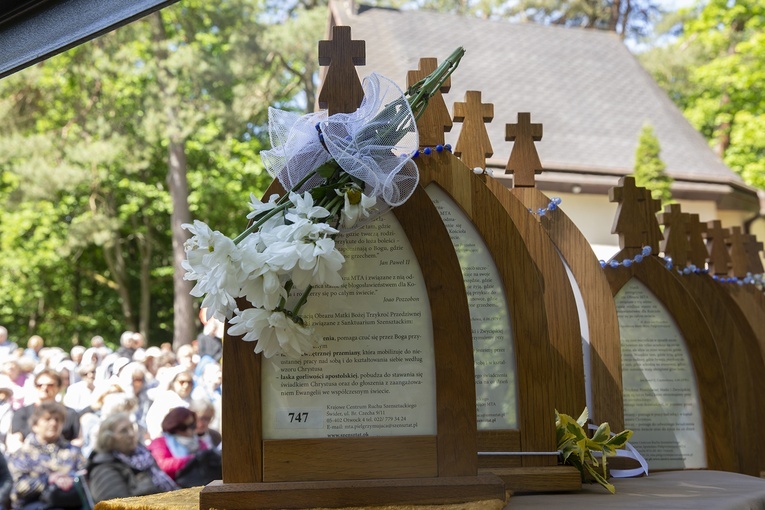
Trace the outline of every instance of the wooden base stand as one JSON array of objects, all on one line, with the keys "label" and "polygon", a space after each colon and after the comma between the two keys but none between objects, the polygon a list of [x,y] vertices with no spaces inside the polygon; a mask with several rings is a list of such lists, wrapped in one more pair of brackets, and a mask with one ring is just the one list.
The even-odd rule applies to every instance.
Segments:
[{"label": "wooden base stand", "polygon": [[453,477],[335,481],[245,483],[225,484],[221,481],[214,481],[201,491],[199,501],[199,510],[236,510],[288,508],[314,508],[319,507],[336,508],[354,506],[449,504],[483,500],[505,500],[505,486],[501,478],[489,473],[472,477]]},{"label": "wooden base stand", "polygon": [[553,492],[565,492],[581,490],[582,485],[580,472],[572,466],[519,467],[481,469],[478,473],[490,472],[500,477],[505,484],[507,490],[516,493]]}]

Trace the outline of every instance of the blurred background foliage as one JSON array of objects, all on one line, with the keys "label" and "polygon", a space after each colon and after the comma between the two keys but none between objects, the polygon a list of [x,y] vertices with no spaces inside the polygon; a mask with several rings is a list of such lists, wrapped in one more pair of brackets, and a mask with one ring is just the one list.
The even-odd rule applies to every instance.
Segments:
[{"label": "blurred background foliage", "polygon": [[[269,106],[304,111],[313,110],[318,85],[317,40],[324,38],[328,14],[325,0],[232,0],[214,3],[186,0],[0,81],[0,299],[0,323],[8,328],[12,339],[23,344],[32,333],[44,336],[47,345],[72,346],[98,334],[114,345],[123,329],[142,331],[153,345],[172,340],[177,345],[190,342],[196,334],[196,304],[187,293],[190,286],[173,267],[179,250],[180,222],[198,218],[231,236],[243,228],[249,194],[261,195],[270,181],[260,161],[259,151],[268,146],[267,115]],[[612,31],[623,40],[728,165],[754,186],[765,187],[765,4],[760,0],[706,0],[670,11],[662,0],[390,0],[368,3],[385,7],[434,9],[469,16]],[[658,146],[645,152],[658,160]],[[654,171],[661,162],[644,162]]]}]

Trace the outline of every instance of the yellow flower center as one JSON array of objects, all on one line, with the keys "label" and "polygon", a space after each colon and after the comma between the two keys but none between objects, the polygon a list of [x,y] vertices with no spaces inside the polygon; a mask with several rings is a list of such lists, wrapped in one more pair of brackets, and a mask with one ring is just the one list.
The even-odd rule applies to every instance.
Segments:
[{"label": "yellow flower center", "polygon": [[353,188],[351,188],[346,192],[348,197],[349,203],[352,205],[356,205],[360,203],[362,194],[360,190]]}]

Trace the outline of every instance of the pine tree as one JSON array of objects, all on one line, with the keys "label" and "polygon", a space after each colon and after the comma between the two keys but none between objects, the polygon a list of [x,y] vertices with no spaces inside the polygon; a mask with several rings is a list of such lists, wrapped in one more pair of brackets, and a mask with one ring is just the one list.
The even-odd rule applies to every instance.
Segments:
[{"label": "pine tree", "polygon": [[670,202],[672,198],[671,191],[672,178],[665,174],[666,164],[660,159],[660,144],[651,125],[645,124],[641,130],[635,155],[634,176],[637,184],[650,190],[654,199],[660,199],[663,205]]}]

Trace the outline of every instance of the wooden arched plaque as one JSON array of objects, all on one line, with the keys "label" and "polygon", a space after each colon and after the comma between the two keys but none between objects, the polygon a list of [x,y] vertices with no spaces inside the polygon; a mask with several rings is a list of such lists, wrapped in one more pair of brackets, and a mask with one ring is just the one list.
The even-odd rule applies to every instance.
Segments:
[{"label": "wooden arched plaque", "polygon": [[[477,475],[476,434],[473,363],[469,313],[459,265],[448,235],[433,204],[420,186],[411,199],[393,211],[411,247],[414,259],[409,262],[409,272],[419,270],[430,307],[434,396],[433,433],[414,435],[371,435],[367,437],[336,437],[328,427],[331,410],[327,404],[322,423],[324,432],[306,431],[305,436],[286,439],[264,438],[264,388],[268,383],[262,365],[268,361],[252,352],[252,346],[239,338],[227,336],[224,343],[223,377],[224,381],[223,418],[227,437],[242,438],[223,445],[223,481],[207,486],[200,495],[200,508],[295,508],[310,506],[349,506],[388,503],[443,503],[503,497],[502,481],[492,475]],[[352,379],[371,367],[354,354],[343,368]],[[353,339],[336,340],[333,348],[338,352],[354,352]],[[275,182],[265,196],[281,191]],[[355,276],[344,274],[344,289]],[[337,408],[344,405],[342,395],[336,395]],[[374,424],[374,415],[362,417]],[[387,327],[383,327],[371,330],[378,333]],[[368,405],[365,411],[369,412],[375,405]],[[325,299],[320,294],[311,299]],[[371,223],[363,228],[376,228]]]},{"label": "wooden arched plaque", "polygon": [[[555,378],[556,358],[549,335],[549,317],[544,299],[544,282],[517,228],[495,195],[485,185],[483,176],[476,175],[452,154],[446,151],[417,158],[423,186],[437,205],[459,256],[471,306],[476,373],[476,386],[479,430],[478,434],[479,466],[501,476],[510,490],[521,491],[575,490],[581,486],[580,474],[569,466],[557,466],[556,443],[553,416],[555,405],[555,387],[547,383]],[[502,326],[504,317],[509,317],[507,331]]]},{"label": "wooden arched plaque", "polygon": [[618,320],[612,294],[599,262],[586,238],[561,208],[550,209],[551,200],[536,188],[535,175],[541,173],[542,167],[534,142],[542,139],[542,124],[531,124],[529,113],[519,113],[517,124],[506,124],[508,140],[515,141],[507,168],[513,173],[513,187],[510,192],[525,206],[532,211],[547,211],[538,220],[549,236],[572,275],[582,303],[579,313],[582,324],[582,334],[586,341],[582,348],[588,350],[584,359],[588,360],[586,376],[588,392],[587,396],[589,415],[596,423],[608,421],[613,431],[624,429]]}]

